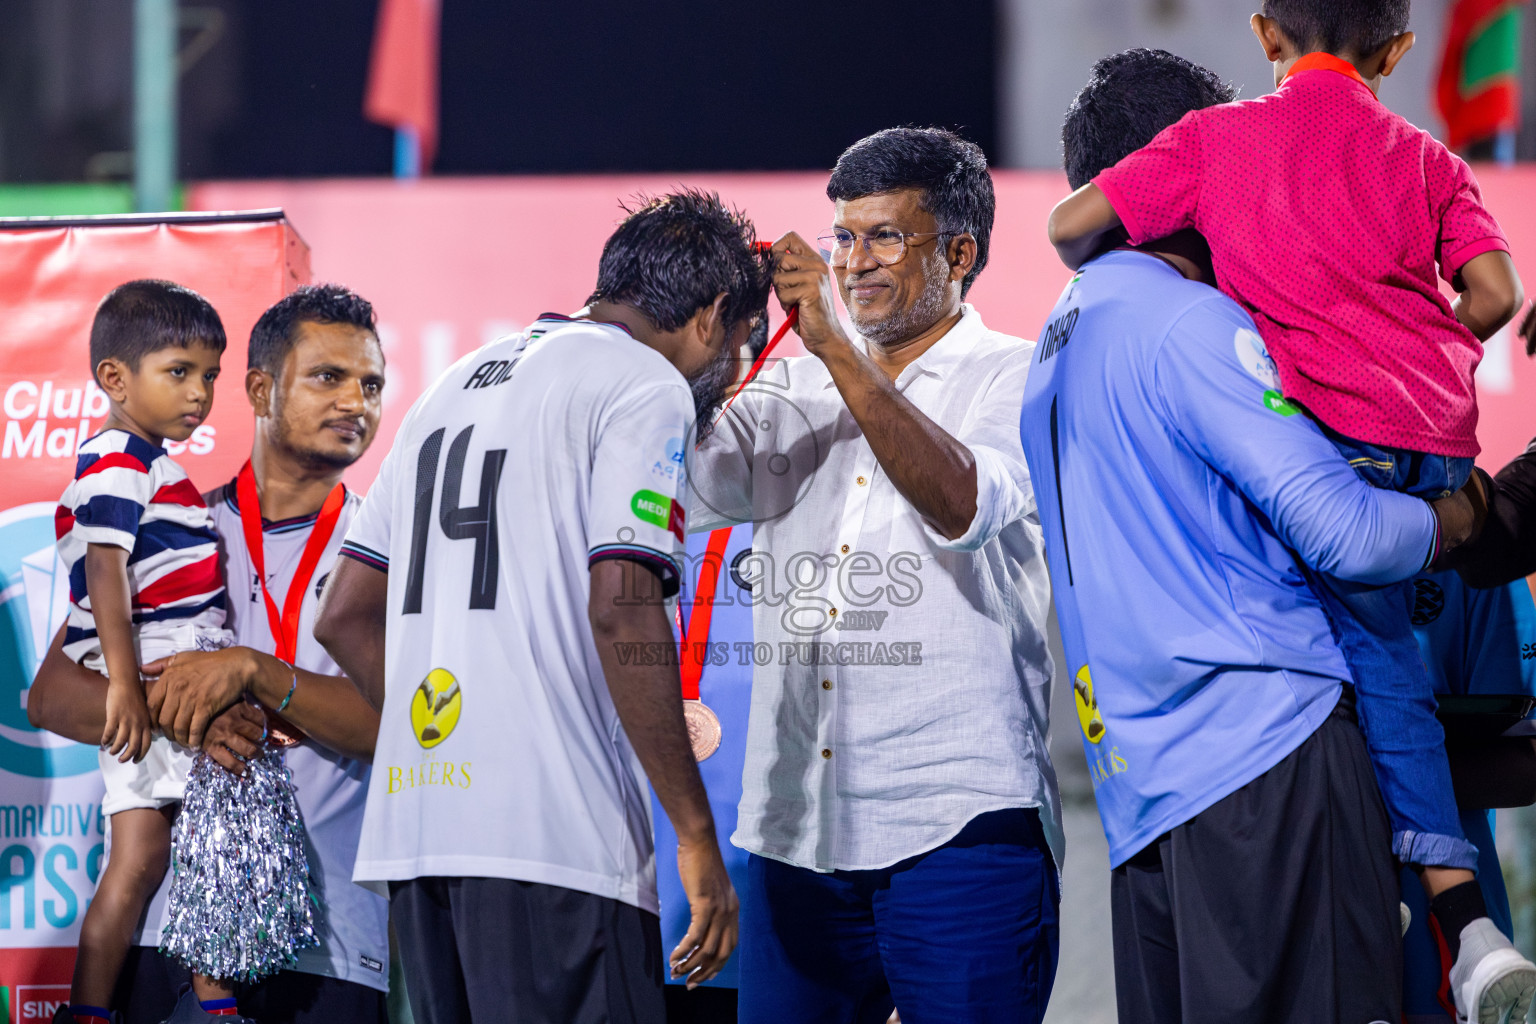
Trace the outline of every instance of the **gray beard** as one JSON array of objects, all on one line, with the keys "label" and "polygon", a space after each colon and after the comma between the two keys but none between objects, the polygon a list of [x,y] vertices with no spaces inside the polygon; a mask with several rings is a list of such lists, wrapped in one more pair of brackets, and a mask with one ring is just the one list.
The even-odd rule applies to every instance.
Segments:
[{"label": "gray beard", "polygon": [[857,305],[849,304],[849,315],[854,327],[865,340],[882,348],[898,344],[922,333],[938,321],[942,314],[948,282],[948,264],[940,257],[922,261],[924,288],[917,300],[912,306],[881,319],[861,319]]}]

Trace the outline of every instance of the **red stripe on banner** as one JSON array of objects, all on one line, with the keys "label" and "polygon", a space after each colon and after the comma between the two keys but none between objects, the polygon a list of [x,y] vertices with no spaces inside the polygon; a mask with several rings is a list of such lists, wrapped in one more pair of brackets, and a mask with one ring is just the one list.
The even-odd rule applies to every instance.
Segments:
[{"label": "red stripe on banner", "polygon": [[218,556],[216,552],[207,557],[168,574],[142,590],[136,596],[135,605],[140,608],[158,608],[194,596],[213,593],[222,587],[218,564]]},{"label": "red stripe on banner", "polygon": [[144,473],[148,473],[148,468],[136,457],[126,452],[115,452],[103,456],[83,471],[78,474],[77,479],[81,479],[112,468],[125,468]]},{"label": "red stripe on banner", "polygon": [[151,498],[152,503],[173,504],[190,507],[206,507],[200,493],[187,477],[181,480],[161,487]]}]

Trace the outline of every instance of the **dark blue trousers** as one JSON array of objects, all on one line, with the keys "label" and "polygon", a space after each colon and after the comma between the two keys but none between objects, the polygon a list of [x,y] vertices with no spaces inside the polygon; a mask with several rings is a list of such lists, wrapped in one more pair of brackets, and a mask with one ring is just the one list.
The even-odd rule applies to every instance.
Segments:
[{"label": "dark blue trousers", "polygon": [[979,815],[947,844],[884,869],[819,873],[754,855],[749,860],[741,912],[739,1021],[743,1024],[883,1024],[897,1006],[904,1024],[1033,1024],[1043,1018],[1057,966],[1059,885],[1057,872],[1034,809],[1013,809]]}]

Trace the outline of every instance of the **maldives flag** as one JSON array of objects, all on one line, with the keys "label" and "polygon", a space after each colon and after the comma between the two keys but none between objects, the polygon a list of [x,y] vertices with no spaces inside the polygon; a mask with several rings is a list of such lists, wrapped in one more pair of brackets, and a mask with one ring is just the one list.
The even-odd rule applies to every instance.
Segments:
[{"label": "maldives flag", "polygon": [[1521,8],[1527,0],[1455,0],[1449,11],[1446,38],[1437,84],[1437,106],[1448,127],[1448,146],[1458,150],[1474,142],[1516,129],[1519,124],[1520,99],[1518,78]]},{"label": "maldives flag", "polygon": [[364,105],[365,116],[374,122],[413,129],[419,141],[421,169],[428,169],[434,154],[438,128],[439,33],[440,15],[439,0],[380,0]]}]

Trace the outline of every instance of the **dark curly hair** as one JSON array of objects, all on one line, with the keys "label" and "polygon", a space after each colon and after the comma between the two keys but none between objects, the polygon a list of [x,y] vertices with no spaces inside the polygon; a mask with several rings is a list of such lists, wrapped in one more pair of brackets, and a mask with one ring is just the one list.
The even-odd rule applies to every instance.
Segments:
[{"label": "dark curly hair", "polygon": [[296,340],[298,326],[303,323],[348,324],[376,334],[376,316],[371,303],[350,289],[337,284],[321,284],[300,287],[267,309],[252,329],[248,351],[248,369],[260,369],[277,376]]},{"label": "dark curly hair", "polygon": [[757,249],[753,224],[741,211],[727,207],[714,192],[688,189],[657,197],[641,196],[621,207],[627,215],[604,245],[596,285],[587,302],[602,300],[634,306],[659,331],[677,330],[724,292],[723,325],[728,333],[737,325],[765,313],[771,281],[767,266]]},{"label": "dark curly hair", "polygon": [[995,194],[985,155],[979,146],[944,128],[900,127],[883,130],[855,142],[840,155],[827,186],[827,197],[835,202],[909,189],[921,190],[920,207],[934,216],[940,231],[971,233],[977,244],[976,262],[962,282],[962,298],[987,263],[995,211]]},{"label": "dark curly hair", "polygon": [[1164,50],[1135,48],[1105,57],[1094,64],[1089,80],[1068,108],[1062,127],[1064,164],[1070,186],[1075,190],[1152,140],[1158,133],[1193,110],[1235,100],[1237,91],[1210,71]]}]

